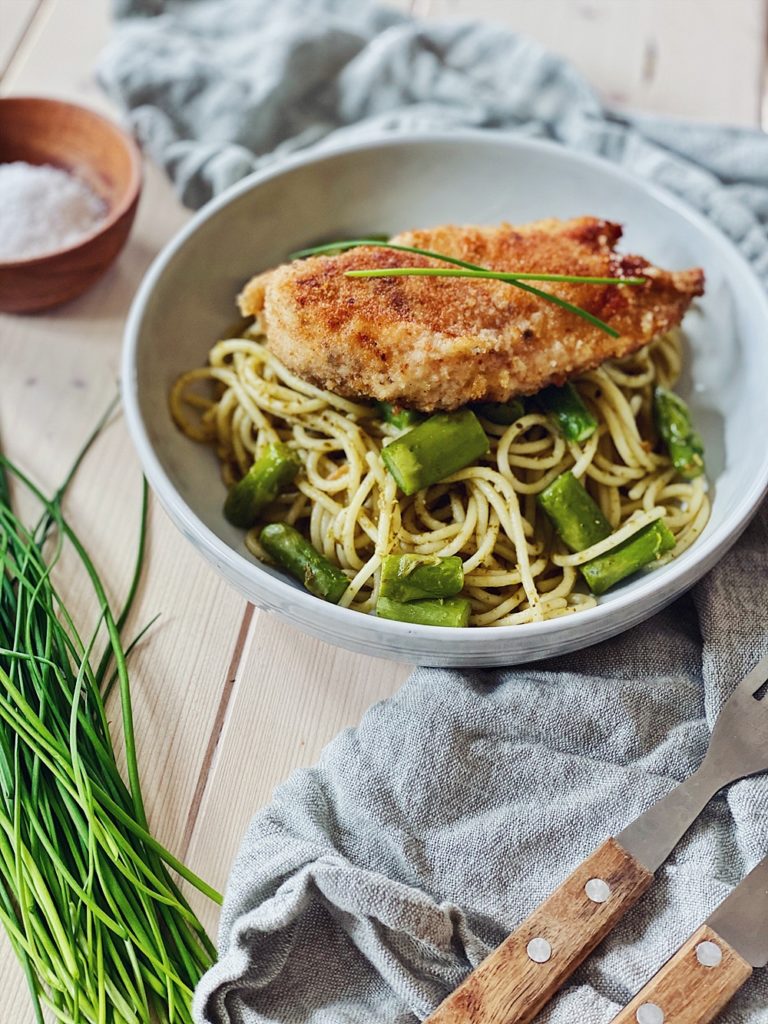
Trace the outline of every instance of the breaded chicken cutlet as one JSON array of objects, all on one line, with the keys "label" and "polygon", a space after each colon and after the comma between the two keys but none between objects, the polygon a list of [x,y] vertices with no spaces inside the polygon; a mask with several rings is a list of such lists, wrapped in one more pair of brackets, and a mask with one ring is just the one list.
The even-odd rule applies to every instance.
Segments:
[{"label": "breaded chicken cutlet", "polygon": [[344,276],[346,270],[447,265],[422,256],[372,246],[291,262],[252,278],[238,298],[242,313],[258,317],[270,349],[293,372],[322,388],[347,397],[371,398],[422,411],[451,410],[473,401],[506,401],[564,381],[609,359],[627,355],[680,323],[693,298],[704,293],[703,270],[665,271],[639,256],[615,253],[622,226],[588,216],[567,221],[548,219],[522,226],[474,227],[447,226],[406,232],[391,239],[394,243],[432,250],[494,270],[616,277],[643,276],[647,282],[638,286],[533,282],[602,319],[620,333],[616,339],[569,311],[503,282],[453,278],[414,277],[351,279]]}]

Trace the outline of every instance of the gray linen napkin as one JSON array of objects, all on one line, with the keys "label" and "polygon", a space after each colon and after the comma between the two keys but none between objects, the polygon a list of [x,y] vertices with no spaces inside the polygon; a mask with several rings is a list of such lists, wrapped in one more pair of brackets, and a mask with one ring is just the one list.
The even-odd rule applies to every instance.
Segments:
[{"label": "gray linen napkin", "polygon": [[[316,767],[296,772],[252,821],[232,870],[220,926],[220,961],[200,984],[195,1005],[197,1020],[214,1024],[341,1024],[412,1024],[423,1017],[604,838],[615,832],[699,766],[716,713],[738,679],[768,648],[764,582],[768,576],[768,510],[764,509],[729,554],[690,594],[644,625],[597,647],[522,669],[462,672],[418,668],[396,697],[372,707],[357,729],[345,731],[327,747]],[[550,1024],[605,1024],[768,850],[768,779],[740,781],[711,805],[657,876],[656,884],[541,1017]],[[722,1018],[732,1024],[764,1024],[768,1019],[768,971],[757,972]]]},{"label": "gray linen napkin", "polygon": [[[684,600],[620,638],[568,657],[516,670],[462,672],[419,669],[395,698],[371,708],[359,726],[333,740],[314,769],[296,772],[252,822],[232,870],[220,928],[220,961],[200,984],[194,1009],[199,1024],[410,1024],[426,1015],[582,858],[699,765],[715,715],[734,683],[768,647],[764,581],[768,578],[768,511],[764,509],[729,555]],[[388,131],[485,125],[549,138],[614,160],[683,196],[734,239],[768,285],[768,141],[756,131],[610,114],[576,72],[529,40],[483,24],[424,24],[356,0],[120,0],[120,23],[101,65],[101,81],[123,103],[145,148],[172,176],[184,201],[195,207],[242,176],[302,147]],[[658,876],[655,887],[541,1017],[552,1024],[603,1024],[768,850],[768,779],[740,782],[710,807]],[[768,1024],[768,972],[758,973],[724,1014],[730,1024]]]}]

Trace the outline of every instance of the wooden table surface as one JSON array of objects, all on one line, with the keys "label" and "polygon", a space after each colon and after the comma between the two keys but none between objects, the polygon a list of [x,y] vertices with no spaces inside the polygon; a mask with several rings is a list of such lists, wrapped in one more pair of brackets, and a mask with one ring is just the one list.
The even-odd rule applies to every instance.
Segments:
[{"label": "wooden table surface", "polygon": [[[249,606],[202,561],[153,500],[146,573],[133,618],[135,625],[162,614],[131,660],[139,759],[150,821],[157,837],[217,887],[223,888],[239,839],[251,814],[269,800],[272,789],[296,767],[314,762],[323,746],[344,727],[355,724],[369,705],[394,693],[408,674],[408,666],[343,652],[303,635]],[[760,117],[766,20],[762,0],[402,0],[396,5],[427,17],[488,16],[532,35],[579,66],[612,105],[756,126]],[[188,218],[160,171],[148,165],[140,211],[130,241],[116,265],[88,295],[48,315],[1,318],[0,445],[45,487],[52,490],[115,391],[123,322],[132,297],[150,260]],[[94,62],[109,36],[108,0],[0,0],[0,88],[3,94],[40,94],[72,99],[111,112],[93,77]],[[124,594],[129,577],[139,512],[141,472],[122,420],[116,416],[84,466],[66,504],[73,523],[85,538],[116,602]],[[0,1021],[27,1024],[33,1019],[22,975],[4,939],[0,936]],[[88,622],[87,587],[75,580],[67,582],[69,599]],[[213,935],[217,924],[217,908],[196,896],[194,904]]]}]

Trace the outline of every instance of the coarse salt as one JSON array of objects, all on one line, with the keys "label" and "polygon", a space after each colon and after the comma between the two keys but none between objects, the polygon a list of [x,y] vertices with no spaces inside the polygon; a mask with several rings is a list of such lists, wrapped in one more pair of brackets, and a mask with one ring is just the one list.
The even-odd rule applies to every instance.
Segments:
[{"label": "coarse salt", "polygon": [[0,261],[12,261],[32,258],[74,245],[92,231],[105,217],[107,210],[105,202],[87,185],[73,174],[49,165],[33,165],[23,161],[0,163]]}]

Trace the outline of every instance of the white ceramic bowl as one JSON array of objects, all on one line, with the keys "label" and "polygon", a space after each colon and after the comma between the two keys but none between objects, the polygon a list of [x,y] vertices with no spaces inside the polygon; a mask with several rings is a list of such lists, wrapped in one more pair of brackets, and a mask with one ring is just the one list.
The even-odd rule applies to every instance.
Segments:
[{"label": "white ceramic bowl", "polygon": [[[581,648],[641,622],[693,584],[724,554],[754,513],[768,483],[768,403],[764,395],[768,373],[768,300],[746,262],[717,230],[675,198],[606,163],[548,144],[477,132],[388,139],[294,158],[279,170],[252,175],[206,206],[158,256],[139,290],[127,323],[122,378],[127,422],[149,481],[176,525],[229,582],[260,607],[329,642],[373,655],[431,665],[486,666],[520,663]],[[568,217],[588,213],[625,224],[623,247],[667,268],[705,267],[707,294],[685,321],[689,355],[680,390],[689,401],[704,439],[713,500],[712,517],[701,539],[671,564],[628,581],[602,598],[596,608],[553,620],[520,626],[462,630],[408,625],[342,609],[314,597],[279,572],[256,562],[245,549],[241,532],[227,524],[222,512],[225,493],[213,451],[184,438],[171,422],[167,399],[170,385],[180,372],[203,363],[210,346],[235,313],[234,299],[241,286],[255,272],[281,262],[289,252],[319,241],[446,223],[525,222],[548,216]]]}]

